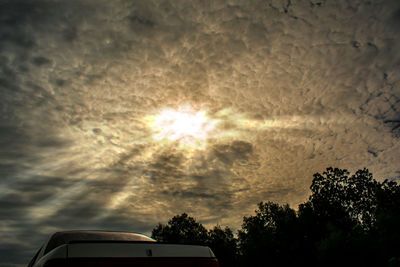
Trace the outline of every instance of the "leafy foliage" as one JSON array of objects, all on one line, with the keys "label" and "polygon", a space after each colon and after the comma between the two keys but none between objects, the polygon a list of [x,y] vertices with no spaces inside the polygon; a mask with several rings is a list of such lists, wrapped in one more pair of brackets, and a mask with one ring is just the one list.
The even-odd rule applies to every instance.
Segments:
[{"label": "leafy foliage", "polygon": [[190,217],[185,213],[173,217],[166,225],[159,224],[152,232],[152,237],[157,240],[161,242],[165,242],[181,244],[190,244],[205,245],[208,237],[206,228],[201,224],[197,222],[194,218]]},{"label": "leafy foliage", "polygon": [[314,174],[314,178],[311,187],[312,194],[310,197],[310,202],[313,208],[314,213],[321,219],[342,226],[351,228],[357,225],[363,228],[368,229],[372,227],[374,222],[374,216],[377,206],[377,201],[376,197],[378,184],[372,177],[372,175],[367,169],[359,170],[349,178],[349,172],[345,170],[329,168],[322,174]]},{"label": "leafy foliage", "polygon": [[328,168],[322,174],[318,173],[314,174],[311,186],[311,195],[305,203],[300,204],[297,211],[288,206],[270,202],[259,202],[255,215],[243,218],[242,228],[238,231],[236,239],[230,227],[222,228],[218,225],[208,231],[193,218],[185,214],[175,216],[165,225],[160,224],[153,229],[152,236],[159,241],[165,242],[207,245],[211,247],[219,260],[222,267],[229,266],[369,266],[400,266],[400,187],[398,183],[386,180],[382,183],[374,180],[372,174],[366,169],[359,170],[352,176],[346,169]]},{"label": "leafy foliage", "polygon": [[290,264],[296,258],[292,257],[289,258],[285,256],[296,254],[298,247],[298,242],[292,242],[297,234],[297,223],[296,212],[287,205],[282,206],[272,202],[264,203],[260,202],[255,216],[244,217],[242,228],[238,234],[240,243],[240,249],[243,254],[243,260],[249,263],[253,266],[257,266],[265,261],[265,255],[269,255],[268,260],[273,265],[283,262]]},{"label": "leafy foliage", "polygon": [[184,214],[175,216],[169,221],[167,225],[159,224],[152,230],[152,237],[160,242],[183,244],[207,245],[211,248],[219,260],[221,266],[235,266],[237,251],[237,241],[234,237],[232,230],[228,227],[224,229],[217,225],[212,229],[208,231],[206,229],[203,225],[197,222],[194,218],[189,216],[185,212]]},{"label": "leafy foliage", "polygon": [[237,240],[234,236],[233,231],[228,227],[222,228],[218,225],[212,229],[208,231],[208,239],[206,244],[211,248],[219,260],[221,266],[231,266],[231,267],[235,266],[238,258]]}]

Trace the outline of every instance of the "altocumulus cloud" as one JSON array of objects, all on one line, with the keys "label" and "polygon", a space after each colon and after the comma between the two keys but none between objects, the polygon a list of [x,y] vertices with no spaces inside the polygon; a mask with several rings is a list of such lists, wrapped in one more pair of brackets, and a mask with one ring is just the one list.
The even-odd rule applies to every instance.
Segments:
[{"label": "altocumulus cloud", "polygon": [[[356,169],[366,166],[379,178],[398,178],[400,115],[400,52],[400,2],[393,0],[349,1],[246,1],[235,0],[219,1],[4,1],[0,1],[0,184],[1,266],[25,264],[46,235],[59,229],[94,228],[148,232],[157,222],[166,220],[177,213],[188,212],[207,225],[218,223],[239,228],[242,216],[251,213],[259,201],[269,200],[296,205],[306,199],[312,174],[329,166]],[[204,111],[216,124],[203,148],[181,146],[180,140],[165,142],[156,139],[146,119],[166,108],[177,109],[184,107]]]}]

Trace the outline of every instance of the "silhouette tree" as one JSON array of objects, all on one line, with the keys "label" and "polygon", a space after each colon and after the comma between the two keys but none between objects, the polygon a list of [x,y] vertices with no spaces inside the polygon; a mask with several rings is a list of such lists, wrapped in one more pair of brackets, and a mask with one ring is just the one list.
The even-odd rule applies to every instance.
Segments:
[{"label": "silhouette tree", "polygon": [[240,248],[242,256],[242,261],[251,266],[265,266],[266,262],[272,266],[288,265],[289,266],[296,263],[297,257],[297,253],[299,246],[298,237],[296,212],[287,205],[282,206],[276,203],[270,202],[260,202],[255,216],[244,217],[242,227],[238,234]]},{"label": "silhouette tree", "polygon": [[[345,230],[351,230],[355,227],[359,227],[365,230],[370,229],[374,223],[377,205],[377,201],[376,197],[379,183],[373,179],[372,175],[367,169],[359,170],[353,175],[349,177],[349,173],[346,169],[328,168],[322,175],[318,173],[314,174],[314,178],[310,187],[312,194],[309,199],[308,208],[312,208],[314,214],[319,221],[332,224]],[[300,208],[301,212],[308,207],[302,206]]]},{"label": "silhouette tree", "polygon": [[399,228],[400,224],[400,185],[393,181],[385,180],[381,185],[377,193],[376,226],[371,233],[371,238],[377,248],[380,258],[387,260],[387,266],[400,266],[400,232]]},{"label": "silhouette tree", "polygon": [[175,216],[165,225],[159,224],[152,230],[152,237],[158,241],[161,242],[169,243],[205,245],[209,246],[213,251],[218,259],[221,267],[235,266],[235,262],[237,258],[237,241],[234,237],[232,230],[227,226],[223,230],[220,226],[216,226],[212,229],[208,231],[206,229],[203,225],[199,223],[193,218],[184,213],[183,214]]},{"label": "silhouette tree", "polygon": [[312,194],[309,199],[311,204],[310,206],[313,210],[314,216],[321,225],[324,225],[328,222],[335,225],[340,226],[340,228],[346,228],[351,229],[353,225],[352,218],[347,210],[349,197],[347,194],[348,177],[349,173],[347,170],[328,168],[322,175],[319,173],[314,174],[314,178],[310,187]]},{"label": "silhouette tree", "polygon": [[393,181],[377,182],[367,168],[359,170],[352,175],[345,169],[328,168],[322,174],[318,173],[314,174],[311,186],[311,194],[307,202],[299,205],[297,213],[288,206],[270,202],[260,202],[254,216],[243,217],[243,223],[236,240],[229,227],[222,229],[219,225],[208,231],[199,223],[185,213],[173,217],[166,225],[160,224],[153,229],[152,237],[159,241],[165,242],[207,245],[211,247],[218,258],[222,267],[229,266],[362,266],[400,266],[400,185]]},{"label": "silhouette tree", "polygon": [[218,259],[221,267],[232,267],[237,266],[237,241],[232,231],[228,226],[223,229],[218,225],[208,231],[208,237],[207,244],[213,251]]},{"label": "silhouette tree", "polygon": [[206,228],[202,224],[198,223],[195,219],[189,216],[185,213],[174,216],[166,225],[158,224],[152,231],[152,237],[160,242],[164,242],[173,243],[205,245],[208,237]]},{"label": "silhouette tree", "polygon": [[[317,265],[324,266],[350,265],[355,266],[369,265],[373,264],[385,266],[389,258],[388,249],[384,251],[377,247],[376,242],[383,238],[382,243],[390,243],[379,230],[391,228],[385,223],[396,221],[395,217],[391,213],[397,205],[396,201],[399,197],[396,192],[398,184],[388,182],[380,183],[374,180],[368,169],[358,170],[352,177],[348,171],[336,168],[328,168],[323,174],[315,173],[310,189],[312,193],[308,202],[300,205],[298,213],[299,222],[304,237],[303,246],[316,255]],[[399,231],[392,229],[394,233]],[[309,252],[308,258],[312,258]]]}]

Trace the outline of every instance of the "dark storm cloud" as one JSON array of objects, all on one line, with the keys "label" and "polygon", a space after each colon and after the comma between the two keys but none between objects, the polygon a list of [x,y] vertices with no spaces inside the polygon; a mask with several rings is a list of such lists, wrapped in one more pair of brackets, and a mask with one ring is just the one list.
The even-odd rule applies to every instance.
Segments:
[{"label": "dark storm cloud", "polygon": [[[79,8],[77,4],[66,5],[65,3],[58,3],[50,1],[1,1],[0,6],[0,37],[2,41],[0,45],[1,69],[0,75],[1,119],[2,129],[0,137],[3,153],[12,154],[29,157],[35,157],[31,146],[33,142],[36,147],[62,145],[62,141],[52,136],[52,129],[48,127],[46,136],[37,136],[34,132],[41,132],[45,128],[35,115],[43,110],[39,115],[43,116],[46,112],[53,113],[49,110],[58,104],[49,92],[33,81],[26,80],[30,73],[31,64],[35,67],[40,67],[51,64],[50,60],[44,56],[37,56],[36,50],[41,47],[36,41],[42,35],[52,35],[61,30],[59,26],[67,22],[67,18],[62,18],[61,13],[70,14],[75,8]],[[31,111],[35,114],[27,114]],[[46,114],[50,117],[53,114]],[[29,119],[33,121],[28,123]]]},{"label": "dark storm cloud", "polygon": [[217,158],[222,162],[227,165],[232,166],[233,163],[238,160],[245,160],[247,159],[247,155],[252,152],[252,144],[247,142],[241,141],[234,141],[232,144],[228,145],[217,145],[213,148],[212,153]]},{"label": "dark storm cloud", "polygon": [[[205,155],[198,155],[193,166],[191,162],[182,154],[170,152],[159,156],[144,171],[152,180],[152,186],[148,191],[142,193],[149,199],[157,195],[157,199],[161,199],[170,204],[169,207],[177,213],[188,211],[194,212],[197,209],[206,209],[208,214],[227,214],[234,204],[234,200],[236,192],[246,190],[246,181],[243,179],[226,170],[227,165],[231,167],[238,163],[245,164],[252,151],[252,144],[242,141],[235,141],[231,143],[223,145],[217,145]],[[240,184],[240,189],[233,185],[233,183]]]},{"label": "dark storm cloud", "polygon": [[44,234],[40,234],[40,229],[43,225],[36,225],[33,219],[29,217],[29,211],[36,205],[45,201],[72,184],[72,181],[56,176],[42,176],[35,174],[33,170],[45,161],[57,160],[45,157],[47,152],[59,149],[67,144],[66,140],[60,138],[52,128],[48,127],[48,123],[55,122],[52,109],[59,106],[48,90],[32,78],[36,72],[36,68],[47,67],[53,63],[45,54],[41,54],[40,49],[43,45],[43,36],[52,35],[54,39],[59,39],[58,35],[72,27],[79,24],[79,20],[70,21],[66,16],[73,16],[73,11],[84,5],[77,3],[67,4],[62,2],[58,3],[51,1],[0,1],[0,107],[0,172],[2,184],[0,188],[0,214],[2,225],[2,245],[0,249],[1,265],[26,264],[34,251],[44,239]]},{"label": "dark storm cloud", "polygon": [[62,191],[66,187],[71,186],[73,182],[57,177],[41,177],[37,176],[27,181],[20,181],[17,183],[13,183],[8,189],[7,193],[1,192],[3,193],[0,200],[0,219],[5,220],[12,218],[22,220],[26,219],[26,216],[29,210],[35,203],[39,203],[49,198],[57,192]]},{"label": "dark storm cloud", "polygon": [[32,254],[32,253],[31,249],[24,248],[21,244],[16,244],[2,243],[4,244],[0,244],[0,249],[2,257],[2,266],[6,267],[11,266],[15,266],[19,263],[20,263],[22,267],[22,263],[29,262],[28,258],[25,256],[28,254]]}]

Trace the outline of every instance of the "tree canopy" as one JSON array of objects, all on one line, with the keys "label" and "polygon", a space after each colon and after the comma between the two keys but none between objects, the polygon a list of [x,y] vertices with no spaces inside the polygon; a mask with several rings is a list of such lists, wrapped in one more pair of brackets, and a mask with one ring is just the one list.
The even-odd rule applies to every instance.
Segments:
[{"label": "tree canopy", "polygon": [[185,213],[173,217],[166,225],[159,224],[152,232],[152,237],[157,240],[161,242],[167,242],[181,244],[197,244],[201,245],[206,243],[207,239],[207,230],[203,225],[199,223],[193,218],[189,216]]},{"label": "tree canopy", "polygon": [[376,181],[367,169],[358,170],[352,176],[346,169],[328,168],[324,172],[314,174],[310,188],[311,192],[309,199],[305,202],[299,205],[297,211],[288,206],[268,201],[259,203],[258,208],[253,216],[244,217],[242,226],[235,236],[229,227],[222,228],[218,225],[209,230],[185,213],[175,216],[166,224],[159,224],[153,229],[152,237],[161,242],[195,244],[206,245],[212,248],[222,266],[293,266],[298,265],[323,266],[400,266],[400,187],[397,182],[386,180],[382,182]]}]

